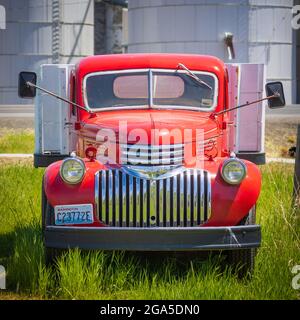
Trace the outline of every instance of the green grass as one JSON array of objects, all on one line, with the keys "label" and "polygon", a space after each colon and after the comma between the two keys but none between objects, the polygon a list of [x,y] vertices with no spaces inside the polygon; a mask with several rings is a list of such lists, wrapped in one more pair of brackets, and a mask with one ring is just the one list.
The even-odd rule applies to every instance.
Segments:
[{"label": "green grass", "polygon": [[43,169],[34,169],[28,165],[7,165],[0,167],[0,212],[1,216],[0,233],[0,264],[4,265],[7,271],[8,293],[0,293],[0,298],[9,298],[86,299],[299,299],[300,292],[293,289],[291,285],[293,275],[290,270],[295,264],[300,264],[299,213],[291,209],[292,180],[293,166],[278,164],[270,164],[262,167],[263,179],[263,186],[257,210],[258,221],[262,226],[262,245],[258,252],[253,278],[241,280],[229,269],[221,269],[222,256],[210,256],[207,260],[191,259],[186,260],[159,256],[146,259],[136,255],[117,252],[108,253],[102,252],[83,253],[77,250],[66,253],[53,268],[45,268],[41,238],[40,199],[40,189]]},{"label": "green grass", "polygon": [[0,134],[0,153],[33,153],[34,151],[34,131],[31,129],[21,130],[5,129],[1,129]]}]

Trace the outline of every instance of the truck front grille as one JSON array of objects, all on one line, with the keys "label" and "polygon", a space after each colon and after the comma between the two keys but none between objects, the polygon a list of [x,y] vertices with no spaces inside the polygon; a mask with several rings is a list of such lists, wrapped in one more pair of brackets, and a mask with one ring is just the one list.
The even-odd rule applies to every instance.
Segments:
[{"label": "truck front grille", "polygon": [[210,217],[211,207],[211,183],[210,174],[206,171],[194,169],[187,169],[173,176],[158,180],[150,180],[135,177],[118,169],[99,170],[95,176],[95,197],[97,212],[100,221],[109,226],[114,227],[194,227],[198,226],[204,222]]},{"label": "truck front grille", "polygon": [[160,145],[145,145],[137,144],[133,145],[127,144],[120,144],[121,160],[121,164],[144,165],[157,165],[161,164],[166,165],[180,165],[183,163],[184,155],[184,144]]}]

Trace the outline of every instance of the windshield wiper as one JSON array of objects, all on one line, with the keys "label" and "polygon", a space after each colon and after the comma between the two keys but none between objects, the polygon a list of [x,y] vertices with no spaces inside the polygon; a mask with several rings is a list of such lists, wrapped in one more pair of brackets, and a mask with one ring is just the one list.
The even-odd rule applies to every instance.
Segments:
[{"label": "windshield wiper", "polygon": [[207,87],[208,88],[212,91],[213,89],[211,86],[204,81],[200,79],[200,78],[187,68],[184,64],[180,63],[179,62],[178,67],[179,67],[185,70],[189,76],[195,80],[195,81],[203,86]]}]

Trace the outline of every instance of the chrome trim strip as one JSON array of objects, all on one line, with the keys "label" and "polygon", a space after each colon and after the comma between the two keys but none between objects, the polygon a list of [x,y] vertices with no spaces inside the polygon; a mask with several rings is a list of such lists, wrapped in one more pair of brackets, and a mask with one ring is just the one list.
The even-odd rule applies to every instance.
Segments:
[{"label": "chrome trim strip", "polygon": [[119,170],[115,170],[115,196],[116,194],[115,203],[115,223],[117,226],[117,222],[119,221],[119,212],[120,208],[119,203],[119,195],[120,191],[119,180]]},{"label": "chrome trim strip", "polygon": [[134,212],[133,208],[134,196],[136,196],[136,194],[134,194],[133,186],[135,177],[131,176],[133,175],[128,175],[129,181],[129,227],[131,224],[134,228],[135,226],[133,222],[135,220],[136,222],[136,218],[133,217],[136,216],[136,212]]},{"label": "chrome trim strip", "polygon": [[[154,181],[156,180],[148,180],[147,182],[150,187],[150,190],[148,191],[150,195],[150,209],[148,213],[147,214],[147,219],[151,218],[150,219],[150,226],[156,226],[157,216],[158,211],[157,210],[156,191],[157,185],[157,181],[159,181],[160,180]],[[152,217],[156,217],[155,218],[153,221]],[[149,218],[148,216],[149,214]]]},{"label": "chrome trim strip", "polygon": [[207,218],[208,220],[211,216],[211,203],[212,205],[211,201],[212,199],[211,192],[211,176],[210,172],[207,171]]},{"label": "chrome trim strip", "polygon": [[108,177],[109,175],[108,181],[109,183],[107,187],[109,188],[109,200],[108,211],[109,213],[108,218],[109,224],[112,224],[113,220],[113,207],[112,203],[113,203],[112,199],[113,195],[112,191],[113,191],[113,181],[112,171],[110,170],[107,172],[109,173]]},{"label": "chrome trim strip", "polygon": [[171,184],[171,180],[172,178],[164,180],[166,181],[166,188],[165,193],[166,191],[165,197],[165,201],[166,201],[165,205],[166,211],[165,213],[166,225],[165,227],[170,227],[172,223],[173,219],[172,218],[171,198],[171,190],[170,186]]},{"label": "chrome trim strip", "polygon": [[[164,157],[172,155],[183,155],[183,147],[182,149],[171,151],[162,151],[150,150],[147,152],[142,151],[138,152],[139,151],[134,151],[122,150],[122,152],[124,155],[131,156],[138,156],[138,159],[143,158],[147,158],[148,160],[149,155],[157,154],[160,156]],[[137,147],[136,150],[139,150]],[[130,147],[129,149],[131,149]]]},{"label": "chrome trim strip", "polygon": [[176,181],[175,177],[173,177],[169,178],[171,179],[172,187],[171,192],[171,196],[173,209],[172,213],[173,223],[172,227],[175,227],[177,223],[176,216],[177,209],[176,194]]},{"label": "chrome trim strip", "polygon": [[185,145],[184,144],[180,144],[162,145],[156,145],[134,144],[121,144],[119,145],[121,149],[130,149],[151,150],[163,150],[168,149],[166,150],[173,149],[183,149]]},{"label": "chrome trim strip", "polygon": [[94,188],[95,204],[95,208],[94,217],[98,219],[99,221],[99,177],[100,171],[98,171],[95,173],[94,180]]},{"label": "chrome trim strip", "polygon": [[122,227],[123,225],[126,226],[126,175],[124,174],[122,174],[122,186],[119,187],[122,189],[122,219],[123,220],[119,221],[119,223]]},{"label": "chrome trim strip", "polygon": [[185,225],[189,227],[192,225],[191,222],[191,209],[192,211],[191,205],[192,201],[191,200],[192,193],[191,195],[191,170],[187,170],[186,172],[185,170],[186,178],[186,197],[187,197],[186,201],[187,201],[186,205],[187,205],[186,211],[185,215],[186,214],[187,225]]},{"label": "chrome trim strip", "polygon": [[[83,88],[82,88],[84,104],[88,111],[97,112],[102,111],[113,110],[142,109],[149,109],[149,106],[144,105],[138,106],[111,107],[99,108],[90,108],[87,97],[86,84],[88,78],[92,76],[119,73],[124,73],[151,72],[151,76],[153,72],[164,72],[171,73],[169,72],[180,73],[186,73],[186,70],[170,69],[159,69],[148,68],[144,69],[127,69],[111,71],[100,71],[90,73],[85,76],[82,84]],[[161,109],[167,109],[174,110],[172,109],[194,110],[199,112],[204,111],[210,112],[214,110],[218,104],[219,96],[219,81],[216,74],[199,70],[191,70],[193,73],[201,75],[201,74],[205,75],[209,75],[213,77],[215,81],[214,100],[213,106],[209,108],[202,108],[190,106],[182,106],[178,105],[174,106],[162,105],[154,105],[152,100],[152,104],[150,108]],[[150,101],[150,95],[147,100]]]},{"label": "chrome trim strip", "polygon": [[106,182],[105,177],[106,171],[103,170],[101,176],[101,191],[100,191],[102,195],[102,201],[101,208],[102,208],[100,217],[102,217],[102,221],[105,221],[106,207],[106,191],[105,193],[106,187]]},{"label": "chrome trim strip", "polygon": [[200,176],[200,218],[201,220],[204,219],[205,213],[204,208],[205,210],[204,205],[205,205],[204,200],[204,177],[203,170]]},{"label": "chrome trim strip", "polygon": [[179,209],[180,213],[180,226],[182,227],[184,226],[183,222],[184,210],[184,173],[185,173],[184,171],[180,173],[180,194],[179,192],[180,198],[180,205]]},{"label": "chrome trim strip", "polygon": [[142,193],[143,200],[143,207],[142,218],[143,216],[142,226],[144,227],[148,226],[146,225],[147,219],[147,196],[148,198],[147,191],[147,180],[143,179],[141,179],[141,182],[143,186],[143,195]]},{"label": "chrome trim strip", "polygon": [[141,195],[140,186],[141,180],[137,178],[136,179],[136,227],[141,227],[141,221],[142,223],[141,214]]},{"label": "chrome trim strip", "polygon": [[197,225],[197,199],[198,195],[197,178],[197,170],[195,169],[193,169],[193,218],[192,220],[193,226]]},{"label": "chrome trim strip", "polygon": [[180,157],[167,159],[163,159],[155,158],[151,157],[150,159],[146,158],[148,159],[138,158],[140,157],[135,158],[121,157],[121,162],[124,166],[125,165],[129,163],[134,164],[140,164],[144,165],[151,164],[155,165],[158,164],[163,164],[165,163],[167,165],[171,163],[180,165],[183,164],[184,157]]}]

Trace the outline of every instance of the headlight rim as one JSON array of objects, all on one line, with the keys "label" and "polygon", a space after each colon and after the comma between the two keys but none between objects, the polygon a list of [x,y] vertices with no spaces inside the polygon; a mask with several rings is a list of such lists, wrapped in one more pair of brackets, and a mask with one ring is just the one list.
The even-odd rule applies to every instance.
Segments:
[{"label": "headlight rim", "polygon": [[[62,161],[59,172],[60,172],[60,176],[63,181],[67,184],[75,185],[81,183],[85,175],[86,171],[86,167],[84,161],[81,159],[77,157],[69,157],[67,158],[66,158]],[[66,179],[65,178],[63,174],[63,168],[66,162],[71,161],[75,161],[81,165],[82,165],[83,169],[83,173],[80,179],[81,180],[79,180],[75,182],[71,182]]]},{"label": "headlight rim", "polygon": [[[241,159],[237,158],[228,158],[230,159],[226,159],[222,164],[221,173],[221,175],[224,181],[230,185],[237,185],[241,184],[242,181],[246,178],[247,174],[247,167],[245,163]],[[236,162],[240,164],[243,168],[244,169],[244,173],[240,180],[237,182],[227,179],[226,175],[224,174],[224,170],[228,164],[228,163],[232,162]]]}]

